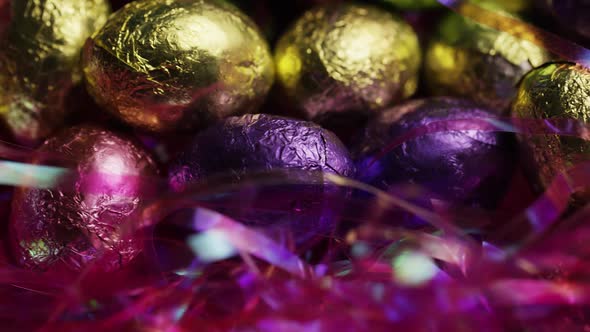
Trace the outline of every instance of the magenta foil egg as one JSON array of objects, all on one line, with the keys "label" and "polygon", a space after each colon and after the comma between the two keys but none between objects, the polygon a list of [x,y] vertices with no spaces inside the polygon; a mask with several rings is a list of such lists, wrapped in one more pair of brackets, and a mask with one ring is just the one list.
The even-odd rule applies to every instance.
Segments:
[{"label": "magenta foil egg", "polygon": [[321,174],[330,173],[350,178],[354,174],[354,166],[348,151],[341,141],[332,133],[311,122],[297,120],[276,116],[259,114],[228,118],[223,122],[200,133],[188,144],[188,148],[178,156],[169,168],[169,185],[176,191],[183,191],[192,184],[199,184],[221,175],[231,182],[238,182],[254,173],[272,171],[284,171],[286,176],[275,185],[252,185],[240,187],[239,192],[228,192],[210,199],[209,203],[222,207],[220,211],[248,225],[263,227],[267,229],[290,230],[295,236],[297,242],[305,241],[319,234],[325,234],[333,228],[337,212],[326,197],[330,194],[341,194],[340,189],[328,183]]},{"label": "magenta foil egg", "polygon": [[48,140],[35,152],[32,163],[38,165],[48,165],[62,168],[65,172],[51,188],[20,187],[15,190],[9,228],[13,254],[18,264],[30,269],[49,270],[54,268],[79,270],[93,263],[93,268],[103,271],[117,270],[130,262],[142,249],[142,243],[129,229],[139,228],[140,221],[138,213],[147,196],[154,193],[154,178],[158,173],[157,167],[148,154],[132,140],[109,131],[93,127],[82,126],[69,129]]}]

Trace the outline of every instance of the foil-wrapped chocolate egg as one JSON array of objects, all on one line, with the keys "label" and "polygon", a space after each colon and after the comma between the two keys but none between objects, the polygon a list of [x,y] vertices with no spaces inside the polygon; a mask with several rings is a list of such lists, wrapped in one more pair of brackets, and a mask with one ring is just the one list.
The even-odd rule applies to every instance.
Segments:
[{"label": "foil-wrapped chocolate egg", "polygon": [[[528,119],[575,119],[586,123],[590,122],[590,70],[579,65],[563,62],[557,62],[547,64],[532,71],[525,76],[520,84],[517,96],[512,106],[512,116]],[[554,135],[519,135],[530,177],[539,192],[544,190],[557,175],[583,161],[588,161],[590,157],[590,143],[579,138]]]},{"label": "foil-wrapped chocolate egg", "polygon": [[10,20],[0,40],[0,119],[11,132],[17,142],[24,144],[37,144],[63,124],[67,112],[65,106],[66,98],[72,86],[80,81],[81,75],[78,69],[79,55],[85,41],[93,32],[104,24],[110,11],[107,0],[15,0],[10,2],[11,7]]},{"label": "foil-wrapped chocolate egg", "polygon": [[518,82],[528,71],[550,60],[550,55],[547,51],[525,40],[517,38],[506,32],[502,32],[480,24],[452,12],[443,19],[435,35],[430,42],[425,55],[425,75],[427,86],[435,95],[464,97],[472,99],[495,110],[499,113],[508,112],[510,104],[516,93]]},{"label": "foil-wrapped chocolate egg", "polygon": [[343,176],[352,176],[354,168],[347,150],[335,135],[317,125],[310,122],[263,114],[257,114],[229,118],[217,125],[213,126],[198,134],[188,146],[188,150],[181,153],[173,164],[170,175],[170,185],[176,190],[181,190],[188,184],[198,182],[214,175],[231,174],[238,179],[248,173],[281,169],[291,169],[331,172]]},{"label": "foil-wrapped chocolate egg", "polygon": [[274,66],[268,45],[253,22],[230,4],[213,0],[188,1],[184,0],[141,0],[130,3],[111,16],[105,25],[85,45],[83,53],[83,68],[88,90],[98,103],[117,117],[130,125],[143,130],[160,133],[193,130],[229,116],[253,112],[261,105],[274,80]]},{"label": "foil-wrapped chocolate egg", "polygon": [[[478,207],[491,208],[498,202],[512,177],[514,162],[514,138],[511,134],[475,129],[463,130],[452,127],[458,121],[473,121],[475,127],[480,119],[498,119],[494,112],[467,100],[447,98],[433,98],[411,101],[385,111],[369,123],[364,136],[355,149],[359,178],[363,181],[385,190],[393,189],[396,185],[415,184],[423,187],[437,198],[455,204],[465,204]],[[436,130],[403,140],[404,135],[409,135],[414,131],[418,132],[438,122]],[[389,145],[401,139],[400,144],[394,147]]]},{"label": "foil-wrapped chocolate egg", "polygon": [[[226,175],[233,181],[238,181],[254,173],[268,171],[286,170],[303,171],[293,176],[286,174],[285,180],[290,179],[294,181],[290,184],[281,184],[274,186],[261,186],[256,195],[251,192],[237,199],[241,202],[250,202],[248,207],[239,211],[226,209],[227,214],[250,225],[279,227],[286,224],[295,232],[299,239],[308,239],[312,235],[329,231],[333,225],[335,212],[324,195],[335,187],[324,184],[324,179],[318,179],[318,172],[327,172],[346,177],[354,176],[354,166],[348,151],[335,135],[313,123],[276,116],[258,114],[239,117],[230,117],[223,122],[207,129],[197,135],[171,165],[169,171],[169,183],[173,190],[181,191],[191,184],[201,183],[215,176]],[[236,199],[237,195],[229,193],[226,197],[217,197],[219,202]]]},{"label": "foil-wrapped chocolate egg", "polygon": [[70,128],[46,141],[34,154],[32,163],[38,165],[50,165],[66,171],[51,188],[21,187],[16,189],[13,200],[9,227],[13,253],[18,264],[27,268],[45,270],[56,268],[79,270],[91,264],[96,269],[104,271],[115,270],[129,263],[142,250],[143,242],[133,237],[132,231],[123,231],[124,226],[139,222],[138,213],[147,196],[153,194],[157,167],[148,154],[138,145],[127,138],[106,130],[84,126]]},{"label": "foil-wrapped chocolate egg", "polygon": [[398,16],[384,10],[367,5],[343,3],[316,7],[306,12],[280,39],[276,48],[275,56],[278,78],[285,92],[308,119],[318,121],[325,117],[351,112],[361,112],[374,111],[408,97],[414,93],[417,87],[419,69],[421,62],[421,54],[417,37],[412,28]]}]

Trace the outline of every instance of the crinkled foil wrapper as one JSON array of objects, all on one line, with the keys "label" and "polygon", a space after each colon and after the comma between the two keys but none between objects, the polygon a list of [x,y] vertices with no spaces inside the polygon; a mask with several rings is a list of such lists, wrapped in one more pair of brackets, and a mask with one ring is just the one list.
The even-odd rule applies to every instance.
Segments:
[{"label": "crinkled foil wrapper", "polygon": [[60,267],[75,270],[83,269],[93,262],[98,270],[109,271],[117,270],[132,260],[143,249],[143,242],[134,237],[132,231],[125,235],[124,226],[128,223],[134,223],[137,229],[138,214],[148,195],[153,192],[149,179],[157,176],[157,168],[149,155],[138,145],[126,138],[105,130],[92,127],[74,127],[46,141],[39,149],[32,162],[36,164],[54,164],[71,169],[70,174],[65,174],[55,188],[48,189],[18,187],[14,194],[10,224],[10,237],[16,261],[27,268],[46,270]]},{"label": "crinkled foil wrapper", "polygon": [[451,13],[441,23],[436,34],[430,42],[425,57],[425,79],[430,91],[437,95],[446,95],[467,97],[494,109],[501,113],[509,111],[510,103],[516,94],[518,82],[530,70],[545,63],[551,59],[551,55],[545,50],[527,41],[517,38],[506,32],[501,32],[472,21],[457,14]]},{"label": "crinkled foil wrapper", "polygon": [[151,0],[132,2],[113,15],[104,27],[87,42],[83,56],[83,67],[88,89],[98,103],[128,124],[141,129],[156,132],[170,132],[178,130],[192,130],[228,116],[253,112],[261,105],[274,80],[274,66],[268,44],[252,21],[230,4],[214,1]]},{"label": "crinkled foil wrapper", "polygon": [[230,174],[235,175],[237,179],[251,172],[293,168],[302,170],[331,172],[343,176],[354,176],[354,167],[346,148],[334,134],[313,123],[270,115],[258,114],[231,118],[198,134],[188,146],[187,150],[180,154],[176,161],[171,164],[170,183],[173,188],[179,189],[192,182],[202,181],[213,175]]},{"label": "crinkled foil wrapper", "polygon": [[93,32],[104,24],[110,11],[110,7],[107,0],[14,0],[11,4],[11,21],[0,42],[0,117],[5,126],[10,130],[16,141],[26,144],[34,144],[46,137],[62,124],[66,115],[65,106],[66,98],[72,86],[80,81],[81,76],[78,68],[80,51],[85,41]]},{"label": "crinkled foil wrapper", "polygon": [[[443,97],[437,97],[410,101],[384,111],[369,123],[362,138],[354,149],[357,159],[359,177],[364,181],[382,189],[389,190],[401,184],[414,183],[422,186],[450,202],[488,208],[494,208],[506,191],[514,170],[514,139],[513,134],[481,130],[451,130],[453,121],[480,121],[480,119],[498,119],[492,111],[469,100]],[[419,128],[437,123],[444,124],[448,123],[449,128],[438,132],[428,133],[406,141],[391,150],[388,146],[397,139]]]},{"label": "crinkled foil wrapper", "polygon": [[[325,172],[348,177],[354,176],[355,169],[347,149],[334,134],[313,123],[270,115],[257,114],[238,117],[230,117],[223,122],[200,133],[189,143],[186,150],[171,164],[169,175],[169,182],[172,190],[179,191],[189,188],[191,184],[201,184],[219,175],[229,175],[232,181],[240,181],[258,172],[281,171],[287,172],[293,170],[302,172],[295,177],[286,175],[295,184],[274,186],[237,195],[241,204],[248,204],[249,208],[232,208],[232,200],[236,200],[236,194],[212,198],[211,203],[221,206],[223,212],[245,224],[261,227],[268,232],[291,232],[297,244],[315,239],[318,234],[324,235],[332,231],[336,224],[336,212],[342,207],[333,205],[328,197],[332,194],[343,194],[347,191],[326,184],[321,175],[313,172]],[[310,181],[320,181],[315,185],[309,185]]]},{"label": "crinkled foil wrapper", "polygon": [[[523,78],[516,98],[512,107],[513,116],[529,119],[551,119],[568,118],[590,123],[590,70],[582,66],[563,62],[556,62],[547,64],[532,71]],[[575,137],[552,135],[547,135],[520,135],[521,143],[529,169],[529,174],[540,192],[547,187],[556,175],[571,168],[578,163],[590,160],[590,142]]]},{"label": "crinkled foil wrapper", "polygon": [[371,6],[352,4],[338,4],[318,7],[307,12],[282,36],[278,43],[275,55],[278,77],[285,91],[306,114],[309,119],[315,120],[329,112],[343,112],[365,110],[376,110],[411,96],[417,88],[418,73],[421,63],[421,55],[417,37],[413,29],[400,18],[388,12]]}]

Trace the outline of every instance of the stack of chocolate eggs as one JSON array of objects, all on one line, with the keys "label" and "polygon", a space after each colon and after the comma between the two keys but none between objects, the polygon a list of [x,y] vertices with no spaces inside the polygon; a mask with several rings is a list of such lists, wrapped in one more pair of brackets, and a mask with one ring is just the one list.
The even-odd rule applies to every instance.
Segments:
[{"label": "stack of chocolate eggs", "polygon": [[[139,256],[145,244],[136,234],[147,226],[141,211],[163,193],[177,197],[217,181],[238,186],[255,174],[283,174],[286,180],[297,174],[297,186],[280,185],[248,203],[259,208],[232,213],[227,196],[217,196],[219,210],[250,226],[266,230],[286,230],[295,235],[295,243],[304,243],[315,234],[324,236],[335,230],[344,208],[327,204],[329,195],[351,196],[350,190],[333,190],[335,183],[318,175],[327,174],[365,183],[392,194],[407,185],[422,189],[426,201],[493,211],[504,198],[519,163],[517,143],[523,148],[530,180],[542,192],[551,179],[589,154],[589,145],[580,139],[554,136],[518,137],[477,124],[507,122],[510,115],[534,119],[565,118],[587,121],[590,113],[590,71],[580,64],[560,62],[542,46],[442,9],[440,21],[425,38],[419,38],[413,27],[391,5],[399,9],[437,7],[437,1],[325,2],[304,1],[291,13],[284,9],[273,17],[289,17],[293,21],[267,23],[248,10],[253,4],[215,0],[155,0],[115,1],[112,15],[107,0],[13,0],[1,16],[0,81],[0,118],[4,136],[16,143],[36,148],[27,162],[63,170],[52,186],[22,185],[14,192],[8,235],[15,263],[34,270],[68,269],[75,271],[91,266],[103,271],[119,270]],[[517,19],[533,6],[530,1],[476,1],[477,6]],[[321,206],[315,213],[297,213],[302,195],[311,206]],[[340,137],[321,125],[347,122],[352,131],[335,130]],[[258,4],[271,13],[279,8],[263,0]],[[72,95],[81,94],[87,101],[71,106]],[[146,139],[165,149],[165,153],[146,143]],[[587,31],[582,23],[575,26],[583,36]],[[270,199],[280,197],[280,204]]]}]

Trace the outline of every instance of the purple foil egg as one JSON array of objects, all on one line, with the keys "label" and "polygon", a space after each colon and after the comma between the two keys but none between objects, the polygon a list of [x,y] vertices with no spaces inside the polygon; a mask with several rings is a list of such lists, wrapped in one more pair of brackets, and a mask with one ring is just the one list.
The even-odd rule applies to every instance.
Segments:
[{"label": "purple foil egg", "polygon": [[[514,152],[515,146],[513,134],[492,131],[477,126],[481,119],[498,119],[494,111],[479,106],[469,101],[449,98],[433,98],[412,101],[385,111],[370,122],[363,137],[355,148],[358,172],[360,180],[385,190],[394,190],[398,185],[417,184],[433,194],[433,198],[440,199],[452,204],[465,204],[472,207],[493,208],[505,192],[514,172],[515,158]],[[452,127],[458,123],[474,122],[466,131]],[[436,130],[428,129],[435,123],[437,123]],[[401,144],[392,147],[393,142]]]},{"label": "purple foil egg", "polygon": [[238,182],[253,173],[269,171],[284,171],[286,182],[273,185],[252,185],[242,186],[237,192],[230,192],[210,198],[208,202],[216,206],[217,210],[249,225],[264,227],[270,232],[288,230],[294,234],[295,241],[299,243],[319,234],[324,234],[333,229],[336,210],[325,197],[329,194],[340,194],[342,190],[323,181],[319,172],[327,172],[347,177],[354,177],[354,165],[345,146],[334,134],[313,123],[277,116],[260,114],[228,118],[221,123],[199,133],[171,165],[169,169],[169,184],[174,191],[183,191],[191,184],[197,184],[218,176],[226,176],[232,181]]},{"label": "purple foil egg", "polygon": [[311,122],[264,114],[256,114],[230,118],[198,134],[185,151],[181,153],[172,165],[169,178],[173,190],[180,191],[188,184],[216,175],[234,174],[237,179],[248,173],[281,169],[290,169],[331,172],[345,177],[353,175],[354,167],[347,150],[338,138],[332,133]]},{"label": "purple foil egg", "polygon": [[141,147],[125,137],[106,130],[93,127],[82,126],[71,128],[48,140],[34,153],[32,163],[38,165],[51,165],[63,170],[63,174],[52,188],[21,187],[16,189],[13,200],[9,228],[12,251],[18,264],[27,268],[44,270],[59,269],[80,270],[92,264],[94,269],[103,271],[117,270],[130,262],[142,250],[143,242],[135,237],[136,233],[122,231],[130,223],[137,224],[140,220],[138,213],[147,196],[153,194],[155,183],[154,178],[158,173],[157,167],[148,154]]}]

